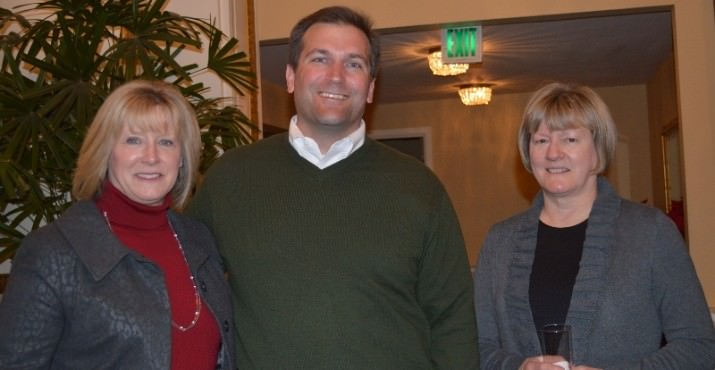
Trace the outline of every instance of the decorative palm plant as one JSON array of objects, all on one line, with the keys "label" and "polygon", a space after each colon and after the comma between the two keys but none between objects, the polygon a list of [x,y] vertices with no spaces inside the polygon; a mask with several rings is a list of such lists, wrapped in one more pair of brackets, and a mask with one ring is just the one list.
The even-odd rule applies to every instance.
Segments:
[{"label": "decorative palm plant", "polygon": [[[162,79],[176,84],[195,108],[202,131],[203,151],[200,170],[204,171],[222,151],[251,142],[255,128],[242,112],[224,99],[205,97],[208,88],[195,80],[196,73],[209,71],[241,94],[255,89],[254,76],[245,54],[237,50],[238,40],[228,37],[216,27],[212,21],[183,16],[164,10],[167,0],[47,0],[10,9],[0,8],[0,199],[0,262],[12,257],[27,232],[55,219],[70,203],[71,179],[81,141],[98,108],[109,93],[121,83],[134,79]],[[180,56],[189,50],[207,55],[206,65],[180,64]]]}]

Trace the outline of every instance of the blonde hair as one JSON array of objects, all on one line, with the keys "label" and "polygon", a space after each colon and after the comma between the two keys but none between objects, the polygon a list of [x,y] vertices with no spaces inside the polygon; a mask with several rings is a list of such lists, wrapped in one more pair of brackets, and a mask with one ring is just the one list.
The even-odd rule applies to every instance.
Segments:
[{"label": "blonde hair", "polygon": [[108,176],[108,165],[113,148],[126,124],[139,131],[160,131],[166,125],[172,125],[180,144],[182,165],[179,170],[175,184],[170,193],[173,208],[182,208],[188,199],[194,185],[195,175],[198,168],[201,146],[200,131],[194,110],[175,85],[160,81],[133,80],[115,89],[106,99],[99,109],[87,132],[81,147],[73,179],[72,195],[79,200],[92,199],[100,194],[102,187]]},{"label": "blonde hair", "polygon": [[555,82],[544,86],[535,92],[527,104],[518,134],[518,146],[522,162],[527,171],[532,172],[531,161],[529,150],[532,135],[536,132],[542,123],[550,130],[560,130],[583,127],[591,132],[597,155],[597,165],[594,173],[600,174],[605,171],[615,155],[615,149],[617,142],[617,130],[608,108],[598,94],[589,87],[578,85]]}]

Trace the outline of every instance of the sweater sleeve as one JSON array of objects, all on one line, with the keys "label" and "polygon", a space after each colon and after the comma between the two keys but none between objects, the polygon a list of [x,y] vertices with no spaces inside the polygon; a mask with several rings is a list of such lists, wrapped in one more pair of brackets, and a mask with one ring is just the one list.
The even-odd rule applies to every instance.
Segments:
[{"label": "sweater sleeve", "polygon": [[56,259],[52,249],[36,243],[38,239],[28,235],[13,260],[12,272],[7,289],[0,304],[0,364],[3,369],[12,369],[49,368],[51,362],[62,333],[63,321],[62,302],[60,301],[55,284],[59,283],[58,269],[65,268],[67,264],[59,263]]},{"label": "sweater sleeve", "polygon": [[434,369],[479,369],[479,360],[472,287],[465,247],[460,227],[450,201],[445,193],[439,202],[438,207],[433,213],[430,230],[426,236],[426,245],[421,261],[417,295],[421,306],[429,321],[431,329],[431,353]]},{"label": "sweater sleeve", "polygon": [[214,234],[214,226],[211,209],[211,202],[212,200],[206,186],[200,187],[185,210],[184,209],[185,215],[189,216],[201,222]]},{"label": "sweater sleeve", "polygon": [[655,217],[656,245],[652,250],[652,289],[658,305],[664,334],[667,344],[658,351],[642,359],[640,365],[636,368],[649,369],[684,368],[709,370],[715,368],[715,333],[702,288],[689,255],[681,237],[672,221],[659,212]]},{"label": "sweater sleeve", "polygon": [[243,181],[238,181],[245,168],[242,155],[244,147],[239,147],[228,151],[215,161],[207,171],[183,213],[205,225],[211,234],[214,242],[229,272],[231,270],[230,265],[232,261],[226,260],[223,254],[222,245],[230,245],[231,242],[226,240],[235,236],[232,232],[226,233],[224,229],[235,230],[234,222],[241,222],[234,218],[234,213],[226,211],[226,204],[233,199],[234,195],[244,192],[242,187]]},{"label": "sweater sleeve", "polygon": [[501,275],[504,271],[504,262],[499,260],[498,254],[499,248],[508,245],[504,237],[510,234],[504,231],[502,226],[494,226],[488,233],[482,246],[474,276],[474,290],[475,310],[478,314],[477,319],[479,330],[479,343],[480,357],[482,369],[517,369],[524,360],[524,356],[504,350],[500,339],[497,301],[497,295],[501,293],[497,285]]}]

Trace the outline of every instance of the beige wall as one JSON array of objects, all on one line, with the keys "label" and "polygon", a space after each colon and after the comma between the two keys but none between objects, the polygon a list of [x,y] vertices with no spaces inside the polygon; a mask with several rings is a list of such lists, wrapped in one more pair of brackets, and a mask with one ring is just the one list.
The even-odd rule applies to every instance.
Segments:
[{"label": "beige wall", "polygon": [[[715,197],[711,194],[715,183],[715,107],[715,69],[711,68],[715,61],[715,24],[712,0],[599,0],[583,1],[561,0],[538,1],[524,0],[451,0],[449,4],[436,7],[429,1],[361,0],[343,0],[342,4],[364,10],[373,17],[377,28],[388,28],[436,24],[460,21],[508,19],[533,16],[606,11],[610,10],[660,6],[673,6],[674,12],[676,87],[679,95],[680,119],[682,131],[685,189],[688,199],[689,245],[691,254],[711,307],[715,307],[715,250],[711,241],[715,220],[711,215],[715,208]],[[323,6],[336,4],[326,0],[298,1],[280,0],[256,0],[256,35],[258,40],[284,39],[298,18]],[[441,149],[435,156],[435,169],[446,182],[451,193],[456,189],[473,186],[489,191],[487,181],[453,185],[451,180],[460,176],[450,171],[473,169],[478,159],[465,159],[463,163],[451,164],[439,163],[439,156],[452,149]],[[511,122],[507,112],[497,112],[470,114],[472,120],[488,117],[489,122]],[[465,195],[464,201],[458,199],[459,203],[472,204],[490,213],[501,212],[501,207],[491,207]],[[482,233],[481,229],[475,232],[466,230],[471,244]],[[435,141],[449,139],[450,133],[435,134]],[[505,133],[488,130],[488,135],[501,139]],[[480,215],[462,222],[478,224]],[[475,140],[484,140],[485,145],[490,145],[488,141],[475,135]],[[507,153],[503,153],[503,162],[508,165]],[[635,134],[630,139],[632,143],[640,138]],[[518,95],[509,99],[525,99]],[[632,180],[637,180],[642,176],[634,176]],[[376,109],[388,110],[389,106]],[[453,139],[463,140],[461,136]],[[637,156],[646,155],[639,152]]]},{"label": "beige wall", "polygon": [[[619,134],[619,145],[629,149],[625,153],[617,150],[616,157],[608,172],[609,177],[619,191],[622,196],[637,202],[643,202],[653,206],[653,197],[654,188],[650,164],[652,153],[657,154],[658,147],[653,149],[649,140],[649,123],[647,89],[645,85],[625,86],[614,88],[596,88],[597,92],[601,95],[608,106],[617,125]],[[622,172],[628,175],[628,179],[622,179],[617,175]],[[627,166],[620,171],[619,166]]]}]

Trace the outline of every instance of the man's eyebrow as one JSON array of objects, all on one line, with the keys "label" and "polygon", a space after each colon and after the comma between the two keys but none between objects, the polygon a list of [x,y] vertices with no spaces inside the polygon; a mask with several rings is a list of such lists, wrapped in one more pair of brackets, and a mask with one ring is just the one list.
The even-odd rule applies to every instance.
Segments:
[{"label": "man's eyebrow", "polygon": [[305,55],[318,54],[329,54],[328,50],[320,48],[312,48],[314,49],[307,50],[305,54]]},{"label": "man's eyebrow", "polygon": [[368,59],[368,57],[358,53],[351,53],[347,55],[350,57],[348,58],[355,59],[362,59],[360,60],[367,61]]},{"label": "man's eyebrow", "polygon": [[[309,50],[305,52],[305,55],[318,54],[326,55],[330,55],[331,53],[329,50],[321,48],[315,48]],[[349,53],[348,56],[349,59],[360,59],[365,61],[369,60],[368,56],[366,56],[360,53]]]}]

